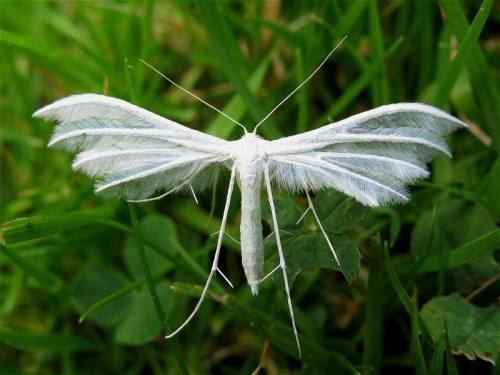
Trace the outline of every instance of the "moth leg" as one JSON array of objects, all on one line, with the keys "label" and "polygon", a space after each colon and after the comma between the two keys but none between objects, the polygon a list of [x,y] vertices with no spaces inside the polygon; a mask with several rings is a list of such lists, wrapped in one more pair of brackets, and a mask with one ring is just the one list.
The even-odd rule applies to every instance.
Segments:
[{"label": "moth leg", "polygon": [[280,264],[277,265],[279,266],[277,266],[265,276],[260,280],[260,284],[261,283],[270,276],[277,270],[280,268]]},{"label": "moth leg", "polygon": [[[229,234],[227,233],[223,234],[234,242],[238,244],[241,244],[241,242]],[[216,231],[218,232],[215,232],[209,235],[209,237],[211,237],[220,233],[220,231]]]},{"label": "moth leg", "polygon": [[[270,232],[269,235],[268,235],[263,239],[266,240],[271,237],[275,233],[274,230]],[[292,235],[294,234],[290,232],[282,229],[280,229],[280,232],[290,235]]]},{"label": "moth leg", "polygon": [[268,165],[266,164],[264,168],[264,175],[267,193],[272,215],[274,229],[276,237],[279,257],[280,261],[279,265],[282,269],[285,288],[289,310],[290,315],[294,334],[298,350],[299,357],[301,358],[301,348],[295,321],[293,309],[291,299],[287,273],[286,272],[286,265],[283,253],[280,236],[280,231],[278,225],[272,194],[269,173]]},{"label": "moth leg", "polygon": [[311,209],[321,231],[328,244],[329,247],[332,252],[335,259],[338,265],[340,266],[340,263],[332,244],[329,238],[320,221],[309,194],[307,190],[305,190],[305,191],[309,205],[309,209]]},{"label": "moth leg", "polygon": [[227,276],[220,270],[221,269],[217,267],[217,271],[229,285],[232,288],[234,288],[233,284],[231,282]]},{"label": "moth leg", "polygon": [[174,336],[179,332],[189,323],[199,310],[206,296],[209,287],[214,275],[217,270],[218,261],[222,245],[222,241],[224,234],[225,227],[232,194],[234,186],[234,182],[236,173],[236,169],[235,165],[233,165],[229,184],[225,206],[223,215],[222,219],[221,228],[218,239],[216,250],[214,256],[212,266],[208,278],[206,282],[199,300],[191,314],[188,317],[175,331],[164,337],[168,339]]},{"label": "moth leg", "polygon": [[297,219],[296,225],[298,225],[303,219],[309,211],[311,209],[310,205],[304,212],[298,220]]},{"label": "moth leg", "polygon": [[179,185],[158,196],[150,198],[138,200],[127,200],[127,202],[136,203],[142,203],[154,201],[159,200],[179,190],[192,181],[192,178],[190,178],[185,181]]},{"label": "moth leg", "polygon": [[198,206],[199,203],[197,197],[194,190],[192,186],[192,184],[189,184],[190,189],[195,201]]}]

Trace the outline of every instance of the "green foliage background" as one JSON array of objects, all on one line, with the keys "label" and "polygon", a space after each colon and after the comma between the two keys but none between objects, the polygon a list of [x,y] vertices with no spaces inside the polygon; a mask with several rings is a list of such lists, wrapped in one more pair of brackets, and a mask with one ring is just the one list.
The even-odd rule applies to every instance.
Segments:
[{"label": "green foliage background", "polygon": [[[128,374],[195,373],[248,374],[260,367],[270,374],[375,373],[491,373],[500,358],[498,343],[500,320],[496,303],[499,269],[495,251],[500,245],[500,191],[498,71],[499,62],[498,5],[490,1],[388,1],[268,2],[32,1],[4,1],[0,3],[1,145],[0,366],[1,374]],[[432,164],[432,178],[414,185],[410,204],[369,210],[336,192],[321,192],[314,197],[324,224],[342,259],[339,273],[311,216],[297,226],[295,222],[307,206],[304,197],[275,194],[281,224],[290,234],[284,234],[286,256],[294,282],[292,294],[304,355],[298,360],[280,277],[265,282],[258,297],[252,297],[241,269],[238,243],[225,238],[221,267],[237,287],[231,290],[219,277],[199,314],[179,336],[167,342],[161,333],[179,325],[190,311],[207,274],[226,189],[227,177],[196,206],[190,196],[171,196],[160,201],[127,208],[127,203],[95,197],[90,179],[71,172],[71,156],[45,147],[54,126],[30,117],[37,108],[72,93],[103,93],[129,100],[175,121],[231,140],[241,135],[236,127],[175,88],[139,62],[141,58],[245,124],[254,124],[306,76],[344,35],[349,38],[313,80],[277,112],[261,130],[268,139],[299,133],[388,102],[417,101],[437,105],[471,124],[450,137],[454,158],[438,157]],[[239,206],[236,192],[228,221],[228,234],[238,238]],[[266,240],[266,270],[277,264],[273,238]],[[270,232],[269,210],[263,206],[265,231]],[[153,304],[148,285],[157,293],[160,303]],[[130,222],[137,213],[138,226]]]}]

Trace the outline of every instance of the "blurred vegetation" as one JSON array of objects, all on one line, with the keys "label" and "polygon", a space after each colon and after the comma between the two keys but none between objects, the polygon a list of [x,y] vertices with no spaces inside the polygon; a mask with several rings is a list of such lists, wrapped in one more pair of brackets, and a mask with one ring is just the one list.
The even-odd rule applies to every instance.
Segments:
[{"label": "blurred vegetation", "polygon": [[[493,362],[499,362],[498,251],[500,244],[500,128],[498,92],[500,3],[491,1],[390,1],[245,2],[4,1],[0,2],[1,130],[0,374],[136,374],[191,373],[248,374],[257,369],[269,374],[376,373],[485,374],[494,372]],[[299,133],[388,102],[417,101],[440,106],[471,125],[449,137],[454,159],[439,157],[432,164],[432,178],[414,185],[409,205],[367,209],[336,192],[320,192],[315,198],[326,227],[345,265],[338,273],[310,216],[297,227],[294,220],[307,208],[305,198],[276,194],[278,210],[284,229],[286,254],[294,280],[292,296],[303,347],[303,360],[298,359],[280,278],[266,280],[258,297],[251,296],[240,263],[239,245],[226,237],[221,267],[237,287],[231,290],[219,277],[198,315],[180,335],[168,342],[161,335],[185,320],[206,277],[225,196],[227,178],[216,188],[213,218],[211,214],[212,195],[208,191],[197,206],[189,196],[170,196],[159,202],[137,205],[138,227],[132,225],[126,203],[94,196],[91,180],[71,171],[71,156],[45,147],[54,126],[31,118],[36,108],[72,93],[102,93],[129,100],[172,120],[232,140],[241,134],[231,123],[181,92],[139,62],[141,58],[243,123],[254,124],[307,76],[345,34],[348,38],[314,79],[277,112],[261,130],[268,139]],[[239,209],[237,192],[229,214],[228,233],[238,238]],[[149,268],[161,305],[154,306],[143,275]],[[276,256],[272,238],[266,241],[266,269],[272,269]],[[148,268],[143,267],[136,243],[144,244]],[[266,236],[270,227],[269,211],[263,206]],[[158,319],[158,311],[165,316],[165,324]]]}]

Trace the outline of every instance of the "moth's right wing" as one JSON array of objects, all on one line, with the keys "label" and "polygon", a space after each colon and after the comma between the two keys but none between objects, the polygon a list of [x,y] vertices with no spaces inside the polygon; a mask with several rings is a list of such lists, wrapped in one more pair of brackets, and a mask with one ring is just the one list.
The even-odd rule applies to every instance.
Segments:
[{"label": "moth's right wing", "polygon": [[227,163],[230,159],[230,152],[227,141],[186,127],[122,100],[106,96],[93,94],[84,94],[66,97],[40,109],[33,115],[47,120],[54,120],[59,123],[48,145],[79,152],[72,167],[98,179],[95,191],[132,200],[140,200],[148,198],[159,191],[166,191],[191,186],[198,189],[205,187],[210,181],[214,168]]},{"label": "moth's right wing", "polygon": [[276,185],[292,191],[315,190],[333,188],[353,197],[365,205],[374,206],[391,202],[405,202],[408,198],[406,185],[419,178],[427,177],[429,173],[425,164],[437,153],[450,154],[443,136],[465,124],[447,113],[427,105],[416,103],[401,103],[387,105],[355,115],[335,123],[298,135],[282,138],[268,143],[266,154],[269,160],[271,177]]}]

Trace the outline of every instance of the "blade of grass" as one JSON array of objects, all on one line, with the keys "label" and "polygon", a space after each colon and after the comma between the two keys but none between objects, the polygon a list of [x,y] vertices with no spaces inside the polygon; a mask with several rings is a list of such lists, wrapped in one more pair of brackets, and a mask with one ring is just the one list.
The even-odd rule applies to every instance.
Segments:
[{"label": "blade of grass", "polygon": [[[448,256],[447,268],[452,269],[460,266],[478,258],[480,256],[491,252],[498,248],[500,241],[500,230],[498,228],[463,245],[453,250],[447,252]],[[439,254],[433,254],[425,258],[425,259],[419,268],[414,271],[420,273],[439,271]]]},{"label": "blade of grass", "polygon": [[[28,218],[23,218],[12,221],[5,224],[0,234],[8,244],[22,244],[28,241],[49,237],[53,235],[81,229],[91,225],[104,225],[119,230],[128,234],[133,234],[133,229],[121,223],[101,217],[77,213],[67,213],[64,217],[60,215],[41,215]],[[148,246],[154,251],[179,266],[184,266],[180,261],[181,260],[193,270],[201,279],[205,279],[207,275],[205,270],[195,261],[191,255],[180,246],[173,246],[167,251],[155,243],[141,237],[144,244]],[[230,239],[226,239],[227,243],[232,245],[236,250],[235,244]],[[213,284],[216,285],[215,279]]]},{"label": "blade of grass", "polygon": [[418,312],[416,308],[411,308],[411,341],[410,348],[412,355],[415,368],[416,375],[427,375],[428,372],[422,348],[419,335],[419,319]]},{"label": "blade of grass", "polygon": [[435,347],[433,356],[432,357],[429,371],[431,375],[443,375],[443,365],[445,348],[446,340],[446,333],[443,329],[443,332],[440,338]]},{"label": "blade of grass", "polygon": [[377,73],[382,67],[385,61],[396,51],[403,41],[403,37],[397,39],[391,47],[387,50],[382,59],[370,63],[358,79],[347,88],[334,105],[330,107],[322,117],[315,123],[314,127],[318,127],[323,125],[332,118],[334,118],[340,113],[347,108],[362,91],[373,79]]},{"label": "blade of grass", "polygon": [[374,78],[371,87],[373,102],[376,107],[390,102],[387,76],[384,63],[384,51],[382,31],[380,23],[379,13],[376,0],[373,0],[368,2],[369,18],[369,25],[370,45],[372,56],[372,61],[376,62],[378,61],[382,61],[381,66]]},{"label": "blade of grass", "polygon": [[419,68],[417,88],[417,92],[421,92],[430,82],[432,78],[435,50],[434,42],[435,28],[434,30],[435,21],[434,17],[435,13],[433,9],[436,5],[432,2],[422,1],[424,2],[411,2],[410,4],[415,7],[415,17],[414,21],[415,25],[418,25],[418,31],[419,35],[417,43],[418,43],[418,60]]},{"label": "blade of grass", "polygon": [[[299,134],[304,132],[307,130],[308,108],[309,110],[308,101],[308,87],[303,87],[297,94],[296,99],[298,103],[298,113],[297,118],[296,133]],[[296,48],[295,58],[296,62],[296,83],[298,84],[302,83],[305,78],[303,63],[303,55],[300,48]]]},{"label": "blade of grass", "polygon": [[[437,229],[438,231],[437,216],[437,205],[435,204],[432,212],[430,226],[430,231],[428,240],[424,250],[420,256],[416,261],[412,263],[410,267],[404,274],[402,278],[402,284],[406,285],[410,278],[415,274],[417,269],[423,264],[428,257],[432,248],[432,245],[435,240]],[[442,258],[442,254],[439,259],[440,261]]]},{"label": "blade of grass", "polygon": [[[238,319],[243,319],[255,331],[255,326],[259,327],[261,332],[278,348],[289,355],[298,359],[298,354],[296,350],[295,341],[291,327],[274,318],[261,310],[251,307],[228,294],[220,295],[210,292],[207,294],[214,300],[231,310]],[[355,367],[341,354],[333,350],[326,350],[311,339],[301,335],[300,338],[303,351],[302,361],[314,364],[315,367],[319,366],[330,371],[354,374],[359,374]],[[201,293],[201,287],[182,283],[176,283],[174,292],[190,296],[199,296]]]},{"label": "blade of grass", "polygon": [[[219,58],[223,67],[223,71],[235,86],[235,88],[246,104],[254,121],[258,122],[264,117],[265,113],[243,78],[241,72],[246,70],[239,46],[233,34],[229,29],[226,22],[218,8],[219,4],[213,4],[209,2],[199,2],[198,5],[200,12],[201,19],[208,33],[216,54]],[[280,131],[269,122],[267,126],[263,126],[262,130],[266,137],[270,139],[280,138],[282,135]],[[249,128],[248,131],[253,130]]]},{"label": "blade of grass", "polygon": [[439,79],[439,84],[433,103],[435,106],[442,107],[447,101],[451,91],[471,54],[477,42],[492,8],[493,0],[484,0],[471,25],[468,29],[464,37],[461,41],[457,54],[446,71],[444,77]]},{"label": "blade of grass", "polygon": [[400,301],[403,305],[410,316],[413,320],[412,314],[415,312],[417,317],[420,328],[427,342],[432,342],[431,336],[425,324],[421,318],[417,310],[403,286],[397,276],[392,265],[391,258],[387,246],[384,250],[385,268],[389,279]]},{"label": "blade of grass", "polygon": [[383,327],[383,309],[384,285],[383,260],[383,249],[379,236],[377,241],[373,241],[369,257],[369,270],[368,287],[366,297],[363,355],[363,364],[371,367],[371,373],[375,374],[379,374],[382,357]]},{"label": "blade of grass", "polygon": [[354,26],[358,24],[360,18],[369,2],[363,1],[355,1],[350,3],[350,6],[344,13],[337,24],[335,25],[335,29],[338,30],[339,36],[342,35],[342,36],[351,33],[353,30]]},{"label": "blade of grass", "polygon": [[[491,75],[488,63],[479,45],[474,43],[472,55],[467,64],[471,77],[470,81],[484,120],[484,124],[493,138],[497,148],[500,147],[500,127],[497,126],[500,122],[500,112],[498,94],[498,90],[496,86],[495,81]],[[439,4],[446,14],[447,22],[451,29],[452,33],[456,35],[461,44],[466,34],[466,30],[469,30],[469,25],[460,2],[454,1],[439,0]]]},{"label": "blade of grass", "polygon": [[[153,279],[146,256],[140,234],[136,210],[134,204],[128,203],[129,214],[136,243],[136,248],[140,259],[148,289],[155,307],[156,312],[163,331],[165,335],[172,331],[165,319],[165,314],[155,288]],[[173,354],[180,369],[183,374],[187,374],[189,373],[186,365],[179,352],[175,337],[170,342]]]},{"label": "blade of grass", "polygon": [[447,374],[450,375],[459,375],[459,374],[452,350],[449,340],[448,330],[447,326],[447,322],[445,319],[444,326],[445,335],[446,349],[446,358]]},{"label": "blade of grass", "polygon": [[87,88],[93,88],[96,84],[95,76],[91,78],[91,72],[89,72],[86,65],[80,62],[71,56],[58,52],[46,45],[41,45],[22,35],[10,32],[6,30],[0,29],[0,44],[16,48],[32,58],[36,63],[45,67],[46,69],[70,82],[77,82],[77,84]]},{"label": "blade of grass", "polygon": [[[252,93],[255,93],[261,85],[270,64],[273,51],[264,57],[259,65],[255,70],[248,80],[247,84]],[[217,136],[226,139],[230,137],[230,136],[237,127],[228,126],[225,118],[221,116],[216,116],[212,122],[206,127],[204,131],[209,134]],[[223,109],[222,111],[238,121],[240,121],[247,109],[240,95],[235,95]]]},{"label": "blade of grass", "polygon": [[97,347],[95,341],[91,341],[85,338],[66,334],[46,333],[36,333],[14,330],[9,330],[4,328],[0,328],[0,341],[11,347],[25,351],[50,351],[54,352],[65,351],[97,351],[103,348],[99,345]]},{"label": "blade of grass", "polygon": [[12,250],[7,246],[3,244],[0,244],[0,249],[11,261],[22,269],[30,276],[37,280],[44,288],[54,294],[61,293],[66,293],[65,284],[58,276],[47,270],[27,260],[16,252]]}]

